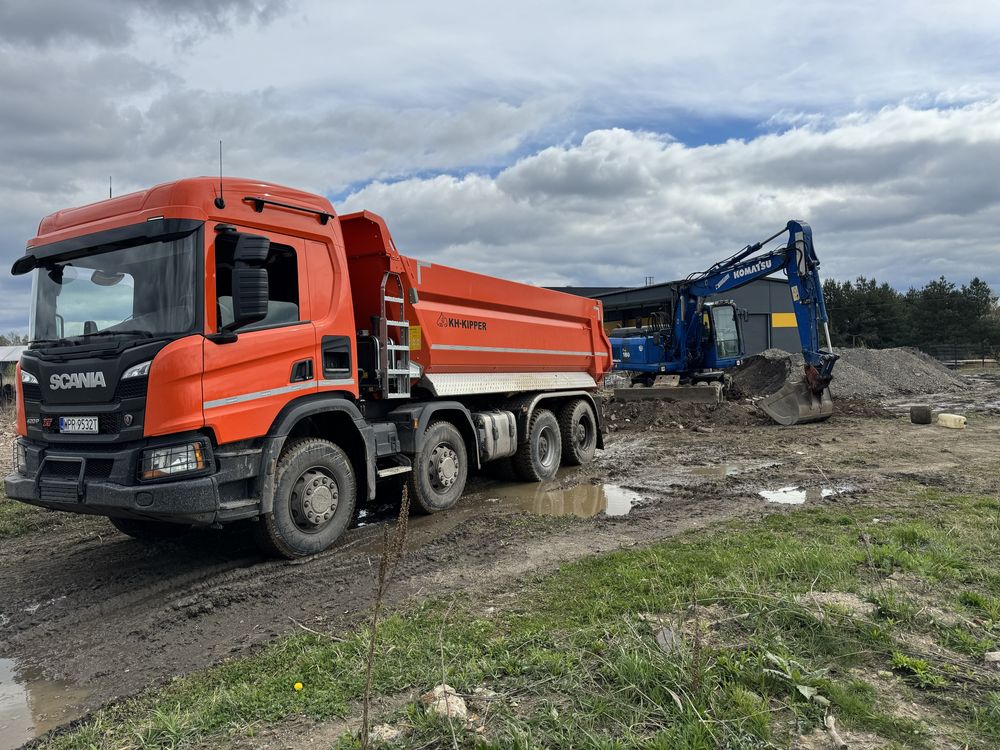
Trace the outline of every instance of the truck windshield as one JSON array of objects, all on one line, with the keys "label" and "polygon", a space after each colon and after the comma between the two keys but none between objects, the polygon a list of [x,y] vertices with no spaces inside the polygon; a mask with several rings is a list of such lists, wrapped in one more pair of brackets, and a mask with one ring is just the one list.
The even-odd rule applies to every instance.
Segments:
[{"label": "truck windshield", "polygon": [[727,305],[712,307],[713,318],[715,333],[717,358],[725,358],[738,357],[740,353],[740,347],[739,336],[734,307]]},{"label": "truck windshield", "polygon": [[29,336],[33,342],[80,344],[95,335],[111,337],[160,337],[193,332],[196,320],[196,251],[199,232],[181,238],[150,242],[122,248],[102,250],[99,246],[80,253],[44,260],[34,274]]}]

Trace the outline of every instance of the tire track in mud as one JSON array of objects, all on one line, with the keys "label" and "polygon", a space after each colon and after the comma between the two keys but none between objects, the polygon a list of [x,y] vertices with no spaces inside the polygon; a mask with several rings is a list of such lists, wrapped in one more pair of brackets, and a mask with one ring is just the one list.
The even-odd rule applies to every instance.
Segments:
[{"label": "tire track in mud", "polygon": [[[48,677],[67,679],[94,689],[93,702],[132,692],[176,674],[200,667],[293,628],[290,618],[303,619],[319,611],[337,617],[367,606],[371,595],[370,571],[382,533],[376,525],[351,530],[341,546],[303,561],[266,560],[253,550],[252,543],[234,533],[196,535],[191,542],[166,542],[148,545],[130,540],[101,541],[98,537],[66,548],[32,544],[34,555],[25,555],[7,547],[0,548],[0,590],[5,591],[0,609],[0,654],[43,669]],[[414,518],[421,554],[410,554],[399,569],[400,580],[416,574],[435,563],[425,556],[442,535],[449,536],[473,512],[462,511],[431,525]]]},{"label": "tire track in mud", "polygon": [[[353,528],[335,549],[295,563],[261,559],[244,532],[195,533],[186,541],[144,545],[111,532],[103,519],[84,519],[19,539],[0,542],[0,655],[40,668],[48,678],[64,678],[91,689],[90,707],[258,647],[279,635],[299,630],[291,618],[318,630],[351,628],[365,613],[372,598],[372,574],[381,546],[381,525]],[[755,493],[764,484],[807,482],[820,463],[833,481],[876,487],[938,453],[941,438],[954,442],[949,460],[958,464],[993,461],[992,452],[972,435],[924,433],[910,440],[910,426],[898,420],[844,420],[839,424],[827,423],[790,433],[765,427],[718,427],[713,435],[666,429],[619,434],[593,466],[563,475],[557,487],[610,481],[637,490],[646,500],[625,517],[561,522],[530,515],[511,524],[513,507],[487,501],[511,486],[480,478],[471,483],[469,496],[452,512],[411,520],[407,553],[397,573],[393,601],[466,589],[487,593],[506,589],[514,578],[546,571],[577,557],[664,538],[685,530],[734,517],[752,518],[785,509],[766,505]],[[765,455],[780,465],[728,476],[695,476],[692,467],[758,461]]]}]

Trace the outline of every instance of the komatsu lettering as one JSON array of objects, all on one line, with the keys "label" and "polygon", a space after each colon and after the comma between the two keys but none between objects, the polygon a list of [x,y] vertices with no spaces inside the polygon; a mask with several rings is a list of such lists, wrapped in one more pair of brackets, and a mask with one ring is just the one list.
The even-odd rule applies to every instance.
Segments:
[{"label": "komatsu lettering", "polygon": [[760,261],[752,265],[741,268],[733,269],[733,276],[736,278],[742,278],[752,274],[760,273],[769,270],[771,267],[771,261]]},{"label": "komatsu lettering", "polygon": [[52,390],[83,388],[107,387],[103,372],[99,371],[91,371],[93,372],[51,374],[49,383]]}]

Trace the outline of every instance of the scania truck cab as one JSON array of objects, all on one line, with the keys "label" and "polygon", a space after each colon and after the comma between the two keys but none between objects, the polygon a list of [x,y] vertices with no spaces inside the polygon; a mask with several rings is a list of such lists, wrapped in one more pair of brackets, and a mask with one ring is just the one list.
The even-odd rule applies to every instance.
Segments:
[{"label": "scania truck cab", "polygon": [[313,554],[333,544],[351,522],[357,502],[373,497],[379,479],[406,478],[416,507],[428,513],[449,508],[460,498],[469,472],[490,460],[510,459],[516,474],[529,482],[549,479],[561,463],[587,463],[602,444],[601,412],[593,394],[611,360],[600,303],[401,256],[382,217],[367,212],[338,216],[325,197],[252,180],[227,180],[224,188],[208,178],[192,178],[47,216],[11,273],[33,275],[29,346],[18,365],[16,469],[4,482],[8,497],[56,510],[105,515],[121,530],[141,539],[249,519],[264,550],[289,557]]}]

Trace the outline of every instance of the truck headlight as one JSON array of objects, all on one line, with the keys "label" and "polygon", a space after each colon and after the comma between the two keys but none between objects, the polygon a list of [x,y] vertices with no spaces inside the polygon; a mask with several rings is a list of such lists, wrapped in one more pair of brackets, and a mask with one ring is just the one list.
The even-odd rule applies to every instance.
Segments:
[{"label": "truck headlight", "polygon": [[150,360],[145,362],[135,365],[125,370],[121,377],[122,380],[132,378],[149,376],[148,375],[152,360]]},{"label": "truck headlight", "polygon": [[38,384],[38,380],[36,376],[32,374],[27,372],[22,369],[21,372],[21,382],[28,384]]},{"label": "truck headlight", "polygon": [[13,447],[14,461],[14,465],[17,472],[22,475],[27,475],[27,459],[25,446],[19,441],[15,441]]},{"label": "truck headlight", "polygon": [[200,441],[186,444],[143,450],[140,474],[141,479],[153,479],[202,470],[206,467],[204,447]]}]

